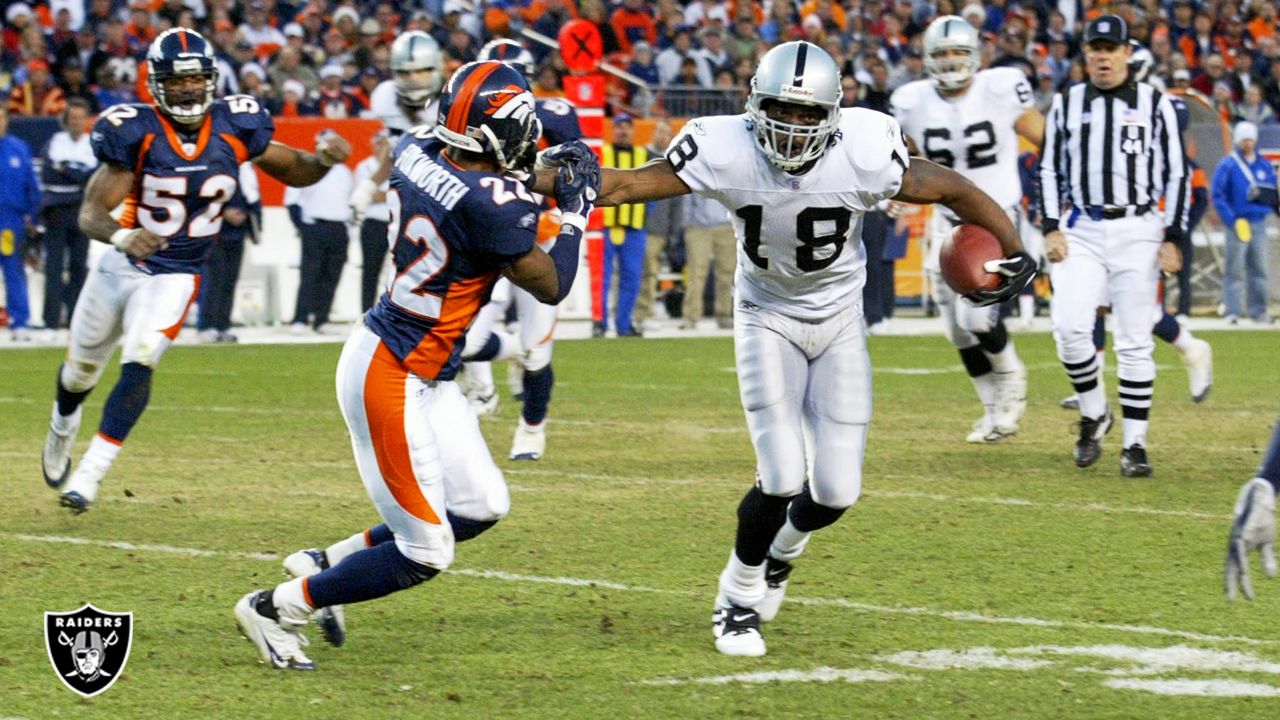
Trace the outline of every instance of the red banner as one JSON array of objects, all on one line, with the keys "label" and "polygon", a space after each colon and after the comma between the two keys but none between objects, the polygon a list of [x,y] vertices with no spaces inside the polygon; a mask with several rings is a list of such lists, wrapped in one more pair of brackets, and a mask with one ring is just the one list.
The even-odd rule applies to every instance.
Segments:
[{"label": "red banner", "polygon": [[[330,129],[338,133],[352,145],[352,153],[346,164],[353,169],[359,162],[373,153],[372,136],[383,127],[380,121],[371,119],[347,119],[337,120],[318,117],[276,118],[275,140],[301,150],[314,151],[315,137],[321,130]],[[284,185],[258,170],[263,205],[281,205]]]}]

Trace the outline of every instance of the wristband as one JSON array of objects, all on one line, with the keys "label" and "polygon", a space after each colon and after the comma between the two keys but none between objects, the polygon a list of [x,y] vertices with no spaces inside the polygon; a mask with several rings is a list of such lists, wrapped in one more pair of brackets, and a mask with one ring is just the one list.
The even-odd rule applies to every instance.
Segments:
[{"label": "wristband", "polygon": [[565,212],[562,212],[561,224],[570,226],[576,229],[580,232],[585,232],[587,225],[587,218],[581,214]]},{"label": "wristband", "polygon": [[129,239],[133,234],[135,229],[129,228],[121,228],[112,233],[110,241],[117,249],[124,250]]}]

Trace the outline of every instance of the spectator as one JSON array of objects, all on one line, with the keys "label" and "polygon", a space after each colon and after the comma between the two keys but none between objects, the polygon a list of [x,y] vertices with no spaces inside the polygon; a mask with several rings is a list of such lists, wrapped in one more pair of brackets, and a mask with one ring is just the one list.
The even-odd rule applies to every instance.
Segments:
[{"label": "spectator", "polygon": [[603,51],[605,55],[610,55],[621,51],[621,44],[612,27],[609,23],[604,4],[602,0],[583,0],[580,4],[582,17],[596,25],[601,35]]},{"label": "spectator", "polygon": [[448,36],[448,44],[443,48],[447,57],[456,65],[468,63],[476,59],[480,48],[476,38],[460,25],[451,30]]},{"label": "spectator", "polygon": [[1244,95],[1244,101],[1236,106],[1236,115],[1242,120],[1258,125],[1263,125],[1276,122],[1277,115],[1263,99],[1263,93],[1261,84],[1255,83],[1246,89]]},{"label": "spectator", "polygon": [[[602,220],[605,232],[601,324],[606,326],[609,321],[609,301],[611,281],[616,263],[618,278],[617,304],[614,315],[614,327],[619,337],[639,336],[640,332],[633,325],[633,313],[639,291],[645,258],[645,206],[642,202],[603,208]],[[646,148],[633,146],[634,124],[630,115],[620,114],[613,118],[613,140],[601,146],[601,167],[629,169],[643,166],[648,160]],[[596,326],[597,334],[603,334],[604,327]]]},{"label": "spectator", "polygon": [[286,48],[280,50],[267,72],[273,86],[277,88],[283,88],[286,80],[294,80],[302,84],[305,90],[304,97],[308,97],[319,88],[319,78],[315,70],[302,63],[302,58],[300,52],[292,48]]},{"label": "spectator", "polygon": [[631,55],[635,42],[645,42],[652,44],[657,42],[657,27],[644,0],[624,0],[613,12],[608,22],[617,38],[621,52]]},{"label": "spectator", "polygon": [[698,59],[700,63],[706,66],[708,75],[714,79],[721,70],[732,70],[732,59],[724,48],[723,35],[722,31],[714,27],[710,27],[703,30],[700,34],[702,45],[700,49],[693,51],[692,55]]},{"label": "spectator", "polygon": [[1192,87],[1207,97],[1213,96],[1216,83],[1225,82],[1232,94],[1231,100],[1234,101],[1236,88],[1232,80],[1227,74],[1226,64],[1222,56],[1214,54],[1205,58],[1199,72],[1192,77]]},{"label": "spectator", "polygon": [[890,80],[888,86],[891,92],[901,86],[916,80],[924,79],[925,75],[923,57],[920,51],[913,48],[906,48],[901,65],[891,73]]},{"label": "spectator", "polygon": [[[677,84],[677,78],[681,73],[683,62],[693,56],[692,37],[692,30],[686,27],[677,28],[671,46],[659,52],[655,60],[658,71],[660,85]],[[695,77],[693,83],[684,83],[710,87],[713,79],[709,69],[700,69],[695,61],[694,66]]]},{"label": "spectator", "polygon": [[1236,109],[1230,84],[1226,81],[1218,81],[1214,86],[1211,101],[1214,108],[1224,123],[1231,123],[1236,121]]},{"label": "spectator", "polygon": [[358,117],[360,113],[366,106],[358,97],[343,88],[343,71],[341,67],[335,64],[327,64],[320,69],[321,85],[317,102],[319,115],[331,119],[341,119]]},{"label": "spectator", "polygon": [[1260,44],[1263,38],[1275,38],[1277,34],[1277,6],[1272,2],[1256,2],[1249,5],[1256,15],[1248,25],[1249,34]]},{"label": "spectator", "polygon": [[[1243,308],[1259,324],[1272,324],[1267,312],[1268,300],[1267,280],[1268,264],[1268,246],[1266,220],[1280,202],[1276,189],[1277,184],[1275,171],[1270,162],[1256,151],[1258,131],[1253,123],[1241,122],[1233,130],[1234,151],[1221,160],[1214,172],[1211,186],[1214,206],[1226,228],[1227,253],[1223,284],[1223,300],[1226,318],[1233,324],[1237,323]],[[1242,275],[1246,285],[1247,307],[1242,308],[1240,294]]]},{"label": "spectator", "polygon": [[10,94],[8,108],[13,115],[37,116],[51,116],[59,114],[65,106],[65,98],[61,89],[55,85],[50,75],[50,67],[47,61],[40,59],[29,60],[26,67],[28,77],[26,81],[16,86]]},{"label": "spectator", "polygon": [[1240,52],[1235,58],[1231,71],[1227,76],[1238,93],[1235,97],[1236,102],[1243,100],[1243,93],[1249,88],[1257,84],[1258,80],[1254,73],[1254,56],[1248,52]]},{"label": "spectator", "polygon": [[1280,116],[1280,57],[1270,63],[1268,76],[1262,83],[1263,94],[1267,103],[1276,114]]},{"label": "spectator", "polygon": [[252,163],[240,164],[238,188],[223,208],[221,229],[206,259],[201,275],[197,324],[200,338],[206,342],[235,343],[239,339],[229,331],[235,294],[243,258],[245,238],[257,244],[262,212],[257,172]]},{"label": "spectator", "polygon": [[713,294],[714,313],[718,327],[725,329],[732,328],[733,306],[733,281],[737,258],[735,234],[723,204],[697,193],[692,193],[683,197],[684,240],[686,259],[684,270],[685,293],[680,329],[695,329],[704,309],[704,295],[709,271],[714,271]]},{"label": "spectator", "polygon": [[[380,287],[379,279],[382,273],[389,247],[388,230],[390,211],[384,199],[390,184],[385,180],[373,194],[374,203],[365,210],[360,229],[362,256],[361,311],[368,311],[376,301]],[[358,186],[373,175],[380,163],[390,156],[391,148],[388,132],[384,128],[373,135],[374,154],[364,159],[357,165],[354,176],[354,186]]]},{"label": "spectator", "polygon": [[854,74],[842,74],[841,79],[842,92],[840,103],[840,108],[851,108],[858,107],[860,102],[860,86]]},{"label": "spectator", "polygon": [[1171,89],[1184,93],[1189,90],[1195,90],[1191,86],[1191,75],[1189,71],[1185,69],[1179,69],[1174,71],[1172,75],[1173,83]]},{"label": "spectator", "polygon": [[10,57],[19,57],[23,32],[34,23],[34,16],[31,7],[24,2],[18,2],[8,5],[5,14],[5,26],[3,30],[3,53]]},{"label": "spectator", "polygon": [[78,213],[88,179],[98,165],[87,131],[92,108],[82,98],[72,98],[61,116],[62,131],[53,135],[45,149],[42,174],[43,198],[40,215],[44,229],[45,281],[43,314],[45,327],[52,330],[67,326],[86,278],[89,240],[79,228]]},{"label": "spectator", "polygon": [[760,27],[760,38],[770,46],[796,38],[800,35],[801,30],[797,23],[797,18],[793,4],[786,2],[774,2],[771,7],[770,16]]},{"label": "spectator", "polygon": [[750,17],[739,17],[734,23],[727,45],[727,49],[730,55],[736,59],[752,58],[756,44],[760,41],[761,37]]},{"label": "spectator", "polygon": [[[252,46],[255,55],[262,58],[272,55],[286,46],[287,40],[281,31],[269,24],[266,6],[261,0],[252,0],[248,5],[245,11],[245,19],[239,28],[239,35]],[[342,8],[334,12],[334,20],[336,25]],[[308,89],[314,89],[313,85]]]},{"label": "spectator", "polygon": [[99,108],[107,108],[117,104],[136,101],[137,97],[133,90],[133,77],[130,73],[130,68],[135,67],[132,59],[113,58],[110,62],[100,66],[97,77],[98,82],[91,88]]},{"label": "spectator", "polygon": [[59,64],[65,63],[69,58],[76,58],[80,63],[82,68],[86,68],[86,78],[92,79],[94,76],[90,64],[97,46],[97,36],[92,26],[85,24],[75,35],[73,42],[65,43],[57,49],[55,61]]},{"label": "spectator", "polygon": [[299,80],[289,79],[284,81],[280,87],[280,97],[268,100],[268,106],[273,116],[280,117],[294,117],[313,116],[318,114],[318,110],[309,97],[304,86]]},{"label": "spectator", "polygon": [[[354,186],[352,173],[343,163],[333,166],[319,182],[305,188],[286,188],[284,200],[301,240],[300,276],[295,313],[291,326],[294,333],[305,333],[309,327],[322,334],[333,334],[328,324],[331,306],[347,257],[349,238],[347,224],[351,219],[350,199]],[[316,136],[316,146],[319,150],[331,136],[332,130],[324,130]]]},{"label": "spectator", "polygon": [[659,73],[656,65],[652,48],[649,43],[641,41],[633,45],[632,59],[628,66],[627,71],[654,86],[660,83]]},{"label": "spectator", "polygon": [[1207,12],[1200,12],[1195,15],[1192,32],[1181,36],[1178,41],[1179,50],[1187,59],[1191,68],[1200,68],[1208,58],[1219,52],[1217,39],[1212,31],[1213,25],[1212,17]]},{"label": "spectator", "polygon": [[130,46],[131,54],[138,56],[144,54],[158,33],[152,24],[152,17],[147,0],[132,0],[130,7],[130,21],[125,27],[126,38]]},{"label": "spectator", "polygon": [[65,58],[59,66],[60,76],[59,86],[66,102],[75,99],[79,99],[88,104],[92,115],[98,111],[97,100],[93,92],[85,82],[84,69],[79,58],[73,55]]},{"label": "spectator", "polygon": [[[670,250],[683,224],[683,203],[681,198],[670,198],[647,203],[644,228],[646,235],[645,256],[639,292],[633,316],[636,325],[641,328],[653,317],[653,309],[657,296],[658,273],[663,253],[670,255]],[[664,157],[672,136],[672,128],[667,120],[659,118],[654,127],[651,141],[647,147],[648,155],[651,159]]]},{"label": "spectator", "polygon": [[257,62],[248,62],[241,66],[239,76],[240,92],[257,98],[267,105],[269,88],[266,84],[267,74]]},{"label": "spectator", "polygon": [[13,341],[27,341],[31,337],[28,329],[29,303],[24,258],[24,239],[41,202],[41,195],[36,178],[29,146],[21,139],[8,135],[9,114],[7,109],[0,109],[0,269],[3,273],[6,291],[6,301]]}]

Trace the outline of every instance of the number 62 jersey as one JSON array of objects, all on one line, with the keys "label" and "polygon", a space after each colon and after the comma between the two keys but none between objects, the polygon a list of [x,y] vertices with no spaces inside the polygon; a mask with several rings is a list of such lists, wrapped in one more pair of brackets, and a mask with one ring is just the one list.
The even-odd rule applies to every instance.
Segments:
[{"label": "number 62 jersey", "polygon": [[758,142],[750,115],[704,117],[687,123],[670,145],[666,157],[691,191],[715,199],[726,207],[738,241],[735,286],[737,298],[804,321],[828,318],[860,299],[865,280],[865,253],[861,241],[862,216],[883,200],[898,194],[909,160],[904,138],[896,120],[886,115],[866,109],[843,109],[827,148],[808,171],[797,175],[780,170],[754,148]]},{"label": "number 62 jersey", "polygon": [[254,97],[230,96],[213,102],[199,127],[191,131],[175,125],[152,105],[136,103],[115,105],[103,111],[90,133],[91,145],[98,161],[132,169],[138,179],[125,200],[120,225],[126,228],[141,227],[168,240],[168,247],[135,264],[149,273],[199,273],[207,253],[222,227],[221,210],[236,192],[240,164],[265,152],[274,133],[273,119]]}]

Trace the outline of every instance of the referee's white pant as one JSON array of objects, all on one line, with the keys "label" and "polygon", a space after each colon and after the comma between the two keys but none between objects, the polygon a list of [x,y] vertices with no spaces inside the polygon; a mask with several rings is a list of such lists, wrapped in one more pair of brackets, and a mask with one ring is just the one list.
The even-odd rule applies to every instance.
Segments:
[{"label": "referee's white pant", "polygon": [[1102,383],[1092,335],[1098,306],[1110,306],[1113,317],[1114,351],[1116,355],[1122,411],[1126,420],[1141,421],[1140,429],[1131,429],[1126,421],[1125,445],[1145,441],[1145,426],[1150,407],[1155,371],[1153,355],[1152,317],[1157,301],[1158,255],[1163,233],[1161,214],[1152,211],[1144,216],[1094,220],[1081,213],[1072,226],[1063,229],[1068,241],[1068,256],[1052,268],[1054,292],[1051,302],[1051,317],[1058,354],[1081,398],[1080,409],[1083,416],[1093,418],[1103,415],[1106,401],[1104,392],[1089,392]]}]

